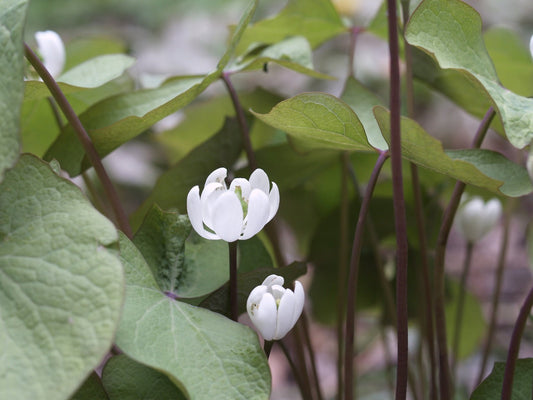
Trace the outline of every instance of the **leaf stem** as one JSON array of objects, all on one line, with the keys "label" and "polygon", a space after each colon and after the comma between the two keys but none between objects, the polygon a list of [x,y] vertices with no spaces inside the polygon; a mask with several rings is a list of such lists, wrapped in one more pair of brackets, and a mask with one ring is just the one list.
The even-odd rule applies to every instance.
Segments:
[{"label": "leaf stem", "polygon": [[381,151],[375,164],[362,201],[356,226],[352,248],[348,281],[345,333],[344,368],[344,400],[353,400],[354,378],[354,367],[353,363],[354,349],[355,308],[356,292],[359,269],[359,265],[365,221],[374,189],[376,185],[379,174],[384,163],[389,156],[388,152]]},{"label": "leaf stem", "polygon": [[237,276],[237,253],[238,241],[228,242],[229,250],[229,273],[230,277],[229,282],[230,309],[230,316],[233,321],[238,321],[238,299]]},{"label": "leaf stem", "polygon": [[400,87],[399,51],[396,0],[388,0],[388,30],[390,61],[390,108],[391,144],[390,142],[392,177],[394,210],[397,250],[396,257],[397,274],[396,285],[397,331],[397,354],[398,352],[396,387],[396,400],[405,400],[407,392],[408,368],[408,326],[407,303],[407,274],[408,248],[406,215],[403,188],[401,142],[400,115],[401,110]]},{"label": "leaf stem", "polygon": [[466,291],[466,284],[470,269],[473,252],[474,242],[468,241],[466,245],[465,259],[463,265],[460,281],[455,320],[452,347],[453,354],[452,369],[454,376],[454,381],[456,377],[459,352],[460,340],[463,317],[464,306]]},{"label": "leaf stem", "polygon": [[511,398],[513,380],[515,367],[518,356],[520,344],[523,332],[530,313],[533,306],[533,288],[531,288],[521,308],[513,330],[509,347],[504,373],[501,396],[501,400],[510,400]]},{"label": "leaf stem", "polygon": [[286,358],[293,373],[293,375],[296,381],[302,395],[305,399],[306,393],[308,393],[308,387],[306,391],[306,387],[303,383],[298,369],[293,361],[289,351],[285,344],[282,340],[277,341],[277,342],[281,348]]},{"label": "leaf stem", "polygon": [[117,193],[110,179],[92,142],[90,137],[83,126],[80,120],[56,82],[44,66],[37,55],[33,52],[29,46],[25,42],[25,56],[35,69],[50,91],[57,104],[76,133],[85,151],[101,182],[107,197],[113,209],[120,229],[130,238],[132,237],[132,231],[126,214],[121,204]]},{"label": "leaf stem", "polygon": [[483,351],[483,355],[478,378],[476,384],[477,387],[483,379],[485,372],[486,366],[491,349],[496,326],[497,316],[501,290],[503,279],[503,274],[508,246],[510,222],[510,213],[506,213],[504,217],[503,228],[503,235],[499,255],[495,278],[495,287],[492,298],[490,319],[487,337]]},{"label": "leaf stem", "polygon": [[[437,240],[435,258],[434,291],[435,295],[434,299],[435,313],[436,331],[439,359],[439,368],[440,400],[451,400],[451,380],[449,366],[446,333],[444,288],[445,278],[445,253],[448,239],[456,212],[459,205],[461,196],[466,186],[463,182],[457,181],[449,203],[444,213]],[[472,144],[470,148],[479,148],[492,121],[496,113],[491,106],[481,122]]]},{"label": "leaf stem", "polygon": [[310,330],[306,313],[302,313],[301,319],[302,323],[304,338],[306,345],[308,349],[309,357],[311,361],[311,367],[316,395],[318,400],[322,400],[323,398],[318,375],[315,356],[309,332]]}]

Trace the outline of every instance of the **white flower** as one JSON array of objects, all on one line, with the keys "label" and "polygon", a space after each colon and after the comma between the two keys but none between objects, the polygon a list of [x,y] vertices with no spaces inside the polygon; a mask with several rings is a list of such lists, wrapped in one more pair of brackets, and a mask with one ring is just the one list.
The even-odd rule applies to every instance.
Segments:
[{"label": "white flower", "polygon": [[39,53],[42,58],[44,66],[54,78],[58,77],[63,70],[65,63],[65,48],[61,37],[54,31],[49,30],[47,31],[40,31],[35,33],[35,37],[37,44]]},{"label": "white flower", "polygon": [[262,285],[255,287],[251,292],[247,301],[247,310],[252,322],[259,331],[265,340],[278,340],[284,337],[293,327],[301,314],[303,309],[305,296],[303,288],[300,282],[295,281],[295,286],[294,293],[292,290],[283,288],[284,278],[276,275],[270,275],[263,281]]},{"label": "white flower", "polygon": [[458,211],[455,220],[457,228],[466,239],[471,242],[475,242],[479,240],[492,229],[500,217],[502,212],[502,207],[500,201],[497,199],[492,199],[485,204],[480,197],[476,196],[471,199],[465,201]]},{"label": "white flower", "polygon": [[530,41],[529,45],[531,57],[533,58],[533,34],[530,39]]},{"label": "white flower", "polygon": [[219,168],[211,173],[207,178],[201,196],[199,186],[193,187],[189,192],[187,198],[187,210],[189,218],[193,227],[198,234],[206,239],[217,240],[221,239],[230,242],[249,239],[260,231],[275,215],[279,206],[279,191],[277,186],[273,181],[271,190],[267,174],[261,169],[256,169],[251,175],[249,180],[242,178],[235,178],[228,189],[225,182],[227,172],[225,168]]}]

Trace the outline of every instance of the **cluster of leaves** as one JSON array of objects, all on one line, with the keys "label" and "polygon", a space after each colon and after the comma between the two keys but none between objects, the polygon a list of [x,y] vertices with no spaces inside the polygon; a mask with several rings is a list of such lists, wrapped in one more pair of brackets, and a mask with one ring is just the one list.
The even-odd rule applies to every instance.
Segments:
[{"label": "cluster of leaves", "polygon": [[[0,377],[0,397],[12,399],[128,399],[147,392],[154,398],[268,399],[271,381],[267,361],[253,330],[227,319],[228,250],[224,243],[204,240],[194,234],[184,213],[187,191],[219,166],[235,167],[243,152],[242,136],[228,96],[190,103],[222,76],[260,70],[269,62],[318,79],[330,78],[312,68],[312,51],[326,41],[349,32],[329,0],[291,0],[277,16],[250,24],[259,0],[252,0],[231,33],[227,49],[213,72],[203,76],[176,76],[153,88],[137,90],[125,71],[135,62],[115,42],[97,46],[89,41],[68,50],[70,67],[57,80],[102,158],[177,110],[185,109],[185,119],[178,127],[157,136],[171,162],[140,207],[130,217],[136,233],[130,240],[93,207],[78,188],[60,176],[60,169],[75,177],[91,167],[72,126],[56,119],[45,83],[35,80],[24,81],[23,34],[27,0],[0,0],[0,182],[0,338],[3,368]],[[348,78],[341,98],[323,93],[304,93],[285,100],[261,88],[237,94],[247,113],[257,163],[281,189],[280,216],[294,234],[300,252],[316,267],[310,295],[315,319],[325,324],[333,324],[339,259],[342,157],[348,156],[360,182],[365,182],[380,150],[387,149],[390,137],[389,113],[380,99],[354,78]],[[533,67],[525,49],[507,30],[493,30],[482,34],[480,15],[459,0],[424,0],[412,15],[404,35],[415,48],[415,77],[433,90],[438,91],[475,116],[481,117],[491,105],[497,112],[496,128],[514,147],[523,148],[533,139],[533,101],[523,80],[532,81]],[[525,196],[533,190],[527,171],[498,152],[483,150],[447,150],[414,120],[402,118],[402,157],[421,167],[428,215],[440,214],[440,197],[455,179],[501,197]],[[241,243],[239,265],[240,311],[248,292],[273,270],[274,263],[263,240],[256,238]],[[385,246],[393,235],[390,171],[385,170],[370,212],[380,242]],[[377,275],[371,242],[364,245],[359,308],[377,308],[385,296]],[[480,308],[473,297],[468,296],[466,313],[472,322],[461,343],[461,357],[474,351],[484,331]],[[295,263],[275,271],[290,281],[305,273],[305,264]],[[100,377],[93,372],[114,343],[125,354],[109,358]],[[366,29],[377,36],[383,36],[384,7]],[[410,284],[416,285],[417,265],[413,263]],[[430,226],[430,244],[434,244],[436,226]],[[417,237],[412,234],[411,251],[417,251]],[[351,194],[354,205],[358,204],[357,194]],[[411,317],[417,318],[414,303]]]}]

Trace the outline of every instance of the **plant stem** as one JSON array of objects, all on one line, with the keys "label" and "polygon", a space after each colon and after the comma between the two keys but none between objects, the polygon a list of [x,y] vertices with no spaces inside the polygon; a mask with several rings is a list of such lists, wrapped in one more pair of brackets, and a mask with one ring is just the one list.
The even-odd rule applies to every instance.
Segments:
[{"label": "plant stem", "polygon": [[495,331],[501,290],[503,279],[503,273],[505,265],[505,260],[507,252],[509,236],[510,218],[510,214],[508,213],[504,215],[503,230],[503,236],[499,254],[498,262],[495,279],[495,287],[491,304],[491,313],[487,337],[483,352],[479,375],[476,384],[477,387],[483,379],[485,372],[486,366],[490,352]]},{"label": "plant stem", "polygon": [[265,340],[264,343],[264,350],[267,360],[269,359],[274,342],[275,341],[269,341]]},{"label": "plant stem", "polygon": [[236,91],[231,82],[230,77],[228,72],[224,72],[221,74],[221,78],[225,84],[233,104],[236,114],[238,123],[242,133],[243,143],[246,154],[249,164],[249,166],[252,171],[257,168],[257,164],[254,152],[252,146],[249,133],[249,129],[247,124],[243,108],[238,98]]},{"label": "plant stem", "polygon": [[408,369],[408,325],[407,302],[407,265],[408,251],[405,204],[403,192],[402,164],[401,143],[400,114],[401,108],[400,87],[399,52],[396,0],[388,0],[388,30],[390,61],[390,108],[391,144],[390,142],[394,211],[397,249],[396,260],[397,269],[396,280],[397,333],[398,351],[396,389],[396,400],[405,400],[407,391]]},{"label": "plant stem", "polygon": [[387,152],[381,151],[375,164],[362,201],[356,226],[352,248],[348,281],[345,333],[344,370],[344,388],[345,400],[353,400],[354,378],[354,368],[353,364],[354,346],[355,310],[355,306],[356,292],[359,268],[359,262],[366,216],[367,216],[372,195],[381,169],[384,163],[389,156]]},{"label": "plant stem", "polygon": [[285,344],[282,340],[277,341],[277,342],[281,348],[286,358],[293,373],[293,375],[296,381],[300,391],[304,399],[310,399],[310,397],[306,397],[308,392],[308,388],[304,385],[300,375],[299,370],[292,359],[289,351]]},{"label": "plant stem", "polygon": [[301,318],[302,322],[305,342],[308,349],[309,355],[311,362],[311,367],[313,375],[313,378],[316,395],[318,400],[322,400],[323,398],[321,388],[319,382],[320,382],[317,371],[316,365],[316,361],[311,341],[309,333],[310,329],[309,328],[307,315],[303,312]]},{"label": "plant stem", "polygon": [[348,265],[348,205],[348,173],[349,155],[346,151],[341,154],[341,166],[342,170],[341,181],[341,195],[340,218],[340,232],[339,255],[338,277],[337,284],[337,395],[340,397],[342,393],[343,383],[343,362],[344,340],[343,331],[344,333],[344,322],[346,299],[346,281]]},{"label": "plant stem", "polygon": [[130,238],[132,237],[132,231],[126,214],[121,204],[117,193],[111,181],[89,136],[78,117],[63,93],[53,78],[43,65],[39,58],[26,43],[25,45],[25,56],[35,69],[50,91],[57,104],[76,133],[85,151],[101,182],[107,197],[109,200],[115,214],[120,229]]},{"label": "plant stem", "polygon": [[238,299],[237,276],[237,251],[238,241],[228,242],[229,250],[229,268],[230,276],[229,280],[230,312],[230,316],[233,321],[238,321]]},{"label": "plant stem", "polygon": [[[450,201],[444,213],[442,223],[438,234],[435,258],[435,269],[434,282],[435,296],[434,300],[435,312],[436,331],[439,359],[439,368],[440,400],[451,400],[451,380],[449,366],[446,333],[444,288],[445,278],[445,252],[448,239],[455,215],[459,205],[461,196],[466,185],[462,182],[458,181],[455,185]],[[483,140],[495,114],[494,110],[491,106],[481,122],[472,144],[471,148],[478,148]]]},{"label": "plant stem", "polygon": [[350,32],[350,41],[349,58],[349,62],[348,66],[349,66],[348,76],[355,76],[354,59],[355,55],[355,51],[358,35],[364,31],[364,28],[358,27],[352,27],[349,32]]},{"label": "plant stem", "polygon": [[452,369],[455,381],[457,370],[456,371],[459,354],[459,350],[461,331],[463,316],[465,296],[466,294],[466,283],[469,274],[474,246],[474,242],[468,241],[466,245],[465,260],[464,260],[460,282],[455,320],[455,322],[452,349],[453,352]]},{"label": "plant stem", "polygon": [[533,307],[533,288],[531,288],[521,308],[513,330],[510,343],[505,367],[503,383],[502,385],[501,400],[511,400],[512,387],[516,362],[518,356],[520,344],[523,332],[532,307]]},{"label": "plant stem", "polygon": [[296,356],[298,361],[299,366],[298,371],[302,373],[300,375],[303,385],[304,390],[301,393],[304,399],[313,399],[311,388],[311,380],[306,358],[304,336],[302,329],[305,329],[302,325],[302,320],[300,319],[296,324],[293,330],[293,337],[296,344],[294,347],[296,352]]}]

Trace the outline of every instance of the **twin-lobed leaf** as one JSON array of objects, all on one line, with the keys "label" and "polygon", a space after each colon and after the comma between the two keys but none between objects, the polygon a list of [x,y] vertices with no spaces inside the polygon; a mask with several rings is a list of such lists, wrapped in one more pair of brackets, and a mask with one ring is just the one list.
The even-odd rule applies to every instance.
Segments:
[{"label": "twin-lobed leaf", "polygon": [[122,268],[116,249],[118,238],[114,225],[94,209],[77,187],[56,175],[46,163],[30,155],[23,155],[13,169],[7,171],[0,187],[0,345],[2,349],[2,363],[0,377],[0,398],[19,399],[39,398],[52,400],[68,398],[99,363],[111,346],[119,319],[123,300],[124,280]]}]

